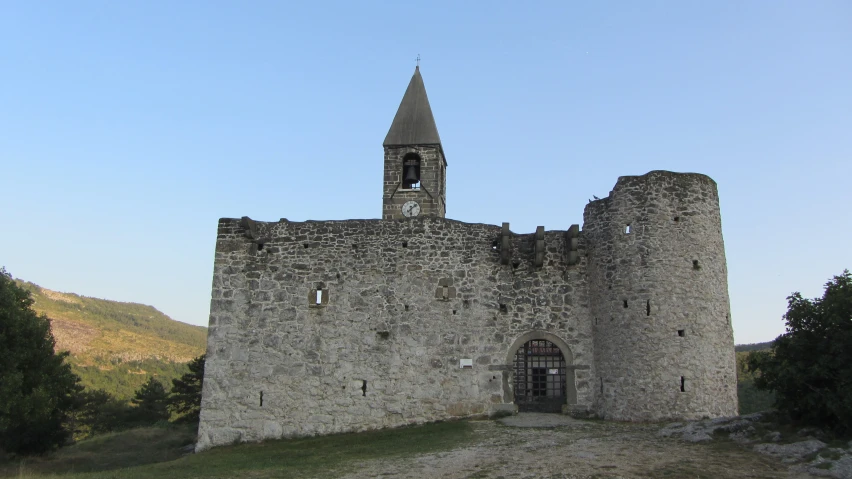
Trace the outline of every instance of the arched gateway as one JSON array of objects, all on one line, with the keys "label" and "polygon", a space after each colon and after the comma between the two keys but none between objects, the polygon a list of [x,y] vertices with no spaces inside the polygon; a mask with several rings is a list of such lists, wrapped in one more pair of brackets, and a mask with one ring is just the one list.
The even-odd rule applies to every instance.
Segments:
[{"label": "arched gateway", "polygon": [[563,342],[550,334],[542,332],[533,332],[520,337],[512,347],[511,368],[513,379],[514,402],[520,412],[546,412],[561,413],[564,405],[577,403],[571,352]]}]

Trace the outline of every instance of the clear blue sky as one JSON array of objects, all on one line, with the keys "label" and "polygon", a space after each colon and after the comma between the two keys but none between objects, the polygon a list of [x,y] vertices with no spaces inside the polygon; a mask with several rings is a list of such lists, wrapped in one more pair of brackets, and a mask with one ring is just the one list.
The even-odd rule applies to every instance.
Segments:
[{"label": "clear blue sky", "polygon": [[738,343],[770,340],[782,331],[787,296],[795,290],[814,298],[831,276],[852,267],[852,7],[849,1],[577,2],[447,2],[121,1],[0,1],[0,264],[14,275],[52,289],[103,298],[151,304],[179,321],[207,325],[217,218],[248,216],[260,220],[377,218],[381,213],[382,143],[420,53],[421,69],[448,159],[448,217],[469,222],[511,222],[514,232],[529,233],[538,225],[560,230],[581,222],[583,209],[591,195],[606,196],[619,176],[642,174],[655,169],[706,173],[719,183],[735,337]]}]

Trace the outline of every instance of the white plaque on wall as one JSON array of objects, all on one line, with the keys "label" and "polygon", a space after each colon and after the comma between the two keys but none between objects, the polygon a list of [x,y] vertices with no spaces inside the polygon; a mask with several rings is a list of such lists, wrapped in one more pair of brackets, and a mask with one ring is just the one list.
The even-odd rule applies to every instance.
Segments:
[{"label": "white plaque on wall", "polygon": [[471,359],[460,359],[460,368],[463,369],[468,368],[472,368],[473,364],[473,360]]}]

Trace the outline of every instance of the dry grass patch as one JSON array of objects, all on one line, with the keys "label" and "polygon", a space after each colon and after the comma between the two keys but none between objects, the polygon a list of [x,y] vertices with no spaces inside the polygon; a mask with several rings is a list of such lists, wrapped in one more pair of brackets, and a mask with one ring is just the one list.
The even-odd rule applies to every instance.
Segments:
[{"label": "dry grass patch", "polygon": [[350,472],[357,468],[357,463],[368,460],[408,456],[454,448],[467,439],[471,431],[467,422],[447,422],[420,426],[378,431],[247,444],[216,448],[199,454],[183,455],[181,447],[194,440],[194,431],[187,428],[183,434],[176,435],[174,429],[147,428],[97,437],[67,448],[51,456],[24,464],[19,473],[17,464],[8,463],[0,468],[0,477],[59,477],[71,479],[146,478],[269,478],[334,477],[339,470]]}]

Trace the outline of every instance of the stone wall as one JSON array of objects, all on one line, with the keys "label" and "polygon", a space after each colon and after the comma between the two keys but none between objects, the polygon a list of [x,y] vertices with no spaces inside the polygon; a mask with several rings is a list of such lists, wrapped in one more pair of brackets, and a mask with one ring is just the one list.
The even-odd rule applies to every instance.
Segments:
[{"label": "stone wall", "polygon": [[649,420],[727,416],[737,414],[736,381],[734,347],[729,311],[726,264],[716,183],[704,175],[654,171],[645,175],[620,177],[609,197],[591,203],[585,208],[583,234],[587,242],[589,283],[594,327],[597,400],[595,408],[601,417],[622,420]]},{"label": "stone wall", "polygon": [[[569,364],[568,390],[572,409],[590,409],[594,401],[593,335],[582,239],[580,264],[568,266],[564,230],[544,233],[545,256],[541,267],[534,266],[535,235],[511,235],[511,262],[502,264],[498,245],[501,227],[423,217],[412,219],[258,223],[233,219],[220,219],[215,258],[208,347],[197,450],[235,442],[381,428],[488,413],[513,402],[510,362],[517,345],[530,338],[552,339],[563,348]],[[459,369],[460,359],[473,359],[473,369]]]},{"label": "stone wall", "polygon": [[[384,147],[384,162],[383,204],[382,219],[402,219],[401,206],[409,200],[416,200],[422,208],[420,216],[445,217],[446,207],[446,162],[440,146],[407,146],[405,147]],[[401,190],[403,169],[403,159],[407,153],[416,153],[421,159],[420,168],[421,188],[417,190]]]},{"label": "stone wall", "polygon": [[[407,219],[267,223],[233,219],[220,219],[214,268],[208,348],[197,450],[234,442],[373,429],[484,414],[513,407],[512,359],[516,350],[530,339],[549,339],[562,350],[568,364],[565,412],[592,412],[604,418],[623,420],[686,419],[735,415],[737,411],[735,361],[718,197],[714,180],[702,175],[655,171],[642,176],[621,177],[608,197],[586,205],[583,232],[548,231],[519,235],[497,226],[463,223],[442,218],[443,204],[422,201],[425,216]],[[388,194],[401,181],[388,168],[410,150],[387,148],[386,153],[385,214],[398,214],[388,209]],[[442,169],[420,174],[427,189],[430,181],[443,181]],[[442,158],[438,149],[420,153],[433,167]],[[471,359],[473,368],[460,369],[461,359]],[[401,199],[392,199],[391,205],[398,210]]]}]

